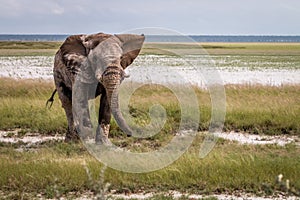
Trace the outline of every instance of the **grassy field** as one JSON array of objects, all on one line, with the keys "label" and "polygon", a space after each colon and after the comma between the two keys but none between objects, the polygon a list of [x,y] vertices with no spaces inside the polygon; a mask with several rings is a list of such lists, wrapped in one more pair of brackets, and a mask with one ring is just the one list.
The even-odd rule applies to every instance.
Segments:
[{"label": "grassy field", "polygon": [[[193,54],[201,54],[222,55],[290,55],[300,55],[300,43],[180,43],[176,44],[172,43],[145,43],[141,52],[141,54],[175,55],[174,53],[178,55]],[[7,42],[3,41],[0,41],[0,56],[13,56],[50,55],[54,55],[57,50],[62,43],[63,42],[15,42],[11,41]]]},{"label": "grassy field", "polygon": [[[229,85],[225,87],[226,93],[227,109],[224,131],[242,131],[259,134],[277,135],[282,134],[287,134],[300,135],[300,125],[298,121],[300,117],[300,106],[299,102],[300,96],[300,86],[285,86],[279,87],[257,86],[243,86]],[[9,129],[20,128],[47,134],[52,133],[65,133],[66,121],[63,110],[57,95],[51,110],[45,108],[45,103],[50,96],[53,89],[53,83],[39,80],[18,80],[0,78],[0,129]],[[130,112],[136,117],[136,122],[148,121],[148,110],[150,106],[156,103],[160,104],[166,108],[169,118],[164,129],[165,133],[174,132],[180,121],[180,108],[175,97],[168,89],[158,86],[151,86],[149,85],[137,90],[134,94],[131,100],[131,108]],[[201,118],[199,126],[199,131],[204,131],[208,130],[210,120],[211,106],[209,92],[195,88],[198,99]],[[112,127],[112,132],[119,136],[119,130],[114,123]]]},{"label": "grassy field", "polygon": [[[198,150],[204,135],[200,134],[197,139],[187,153],[172,165],[159,171],[145,174],[131,174],[119,172],[112,169],[105,170],[105,174],[98,178],[103,166],[90,156],[82,145],[50,142],[30,151],[18,152],[13,150],[22,144],[9,145],[5,144],[0,145],[0,172],[0,187],[6,195],[11,195],[12,198],[18,198],[22,195],[30,198],[35,195],[42,194],[48,198],[52,198],[65,195],[72,191],[83,192],[88,190],[101,193],[104,182],[111,183],[107,190],[115,190],[119,192],[159,191],[178,190],[184,192],[206,194],[239,191],[249,192],[259,195],[271,194],[281,191],[285,192],[284,187],[275,182],[276,176],[283,173],[285,178],[290,180],[291,188],[287,194],[298,194],[300,190],[300,148],[293,143],[282,148],[276,145],[258,146],[241,145],[219,140],[213,151],[203,159],[198,158]],[[224,131],[242,131],[260,134],[278,135],[283,134],[299,135],[300,126],[297,119],[300,119],[300,86],[267,87],[259,86],[254,87],[228,85],[226,89],[227,99],[227,111]],[[53,83],[34,80],[16,80],[1,78],[0,83],[0,129],[11,129],[20,128],[19,137],[30,131],[46,134],[64,134],[66,130],[66,121],[63,110],[57,96],[51,110],[45,108],[45,103],[52,91]],[[115,144],[134,151],[149,151],[159,148],[169,141],[173,136],[180,120],[180,111],[176,100],[167,89],[157,86],[146,86],[136,91],[131,101],[132,107],[132,113],[136,118],[137,123],[146,123],[148,115],[146,114],[151,102],[159,103],[167,109],[168,118],[167,123],[161,132],[155,136],[145,140],[128,138],[122,134],[116,124],[112,123],[110,138]],[[201,115],[200,131],[206,131],[209,124],[211,107],[209,94],[205,91],[197,90]],[[88,166],[88,172],[83,162]],[[90,179],[89,171],[92,175]]]},{"label": "grassy field", "polygon": [[[300,190],[300,164],[299,160],[300,150],[293,144],[284,147],[280,147],[275,145],[265,146],[244,146],[220,140],[213,151],[208,156],[203,159],[198,158],[198,149],[203,137],[199,135],[190,149],[178,160],[168,167],[158,171],[144,174],[133,174],[120,172],[109,168],[103,169],[103,166],[86,152],[85,148],[79,144],[49,143],[31,151],[17,152],[11,147],[4,146],[0,147],[0,168],[1,172],[0,177],[0,189],[6,194],[15,199],[19,199],[22,195],[30,199],[38,194],[42,194],[47,198],[57,198],[65,195],[70,192],[75,192],[75,196],[88,190],[98,194],[106,190],[114,190],[118,193],[145,192],[157,191],[164,192],[171,190],[175,190],[197,194],[230,193],[239,190],[239,191],[250,192],[256,195],[272,194],[279,191],[284,192],[288,191],[284,187],[286,178],[290,180],[290,185],[289,194],[297,194]],[[276,177],[280,174],[284,174],[283,183],[276,183]],[[108,188],[104,188],[106,184]]]},{"label": "grassy field", "polygon": [[[187,43],[174,44],[170,43],[146,43],[143,49],[142,53],[147,54],[173,54],[170,52],[174,52],[179,55],[190,54],[200,54],[223,55],[300,55],[300,43],[191,43],[193,44]],[[199,49],[200,46],[203,49]]]},{"label": "grassy field", "polygon": [[[241,145],[237,143],[219,139],[213,151],[203,159],[198,158],[199,148],[204,137],[203,132],[208,130],[211,114],[211,107],[210,96],[207,91],[194,88],[198,98],[201,120],[199,124],[199,133],[192,145],[186,153],[171,165],[161,170],[143,174],[133,174],[120,172],[103,166],[89,154],[82,144],[68,144],[61,142],[49,142],[28,148],[22,143],[12,144],[0,143],[0,199],[58,198],[67,196],[71,199],[89,191],[95,195],[102,195],[107,191],[113,191],[117,193],[146,192],[166,192],[170,190],[199,194],[208,194],[248,192],[259,196],[279,193],[300,196],[300,147],[293,143],[284,146],[272,145]],[[293,135],[300,136],[300,85],[288,85],[277,87],[254,85],[226,85],[226,117],[223,131],[239,131],[257,134],[278,135]],[[57,94],[52,109],[46,109],[45,104],[54,89],[53,83],[41,80],[18,80],[6,78],[0,78],[0,130],[10,130],[19,129],[18,137],[22,137],[27,132],[37,132],[44,135],[65,134],[66,130],[66,119]],[[154,85],[148,85],[137,90],[131,100],[130,111],[137,123],[144,124],[149,121],[148,108],[154,103],[158,103],[167,109],[168,121],[160,133],[150,138],[144,139],[125,138],[113,120],[110,135],[112,141],[117,145],[136,151],[151,151],[164,145],[172,138],[180,121],[180,110],[178,102],[168,89]],[[297,60],[300,53],[300,44],[238,43],[208,43],[202,44],[205,50],[211,54],[222,55],[257,55],[272,56],[277,59],[285,58],[287,60],[293,59]],[[0,56],[53,55],[61,43],[57,42],[0,42]],[[171,54],[175,52],[182,54],[200,54],[206,52],[197,50],[197,45],[190,44],[146,43],[141,54]],[[283,174],[283,182],[276,182],[276,178],[279,174]],[[170,199],[172,198],[158,195],[152,199]],[[289,190],[285,185],[287,178],[290,182]]]},{"label": "grassy field", "polygon": [[63,42],[24,42],[4,41],[0,41],[0,56],[29,56],[44,55],[51,56],[49,55],[54,55],[57,50],[62,43]]}]

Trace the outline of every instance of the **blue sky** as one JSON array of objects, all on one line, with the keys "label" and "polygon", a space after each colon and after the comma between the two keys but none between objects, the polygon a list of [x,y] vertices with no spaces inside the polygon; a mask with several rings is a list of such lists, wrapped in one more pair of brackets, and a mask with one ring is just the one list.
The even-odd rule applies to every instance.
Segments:
[{"label": "blue sky", "polygon": [[100,31],[110,33],[120,33],[131,29],[147,27],[158,27],[170,29],[186,34],[203,35],[203,34],[220,35],[300,35],[300,0],[105,0],[107,1],[99,0],[0,0],[0,34],[56,34],[92,33]]}]

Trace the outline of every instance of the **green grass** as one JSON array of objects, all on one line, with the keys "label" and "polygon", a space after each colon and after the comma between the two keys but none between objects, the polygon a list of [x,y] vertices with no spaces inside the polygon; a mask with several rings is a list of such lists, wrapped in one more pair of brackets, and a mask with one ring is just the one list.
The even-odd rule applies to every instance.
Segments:
[{"label": "green grass", "polygon": [[164,54],[174,55],[174,53],[178,55],[193,54],[203,54],[220,55],[218,54],[225,55],[300,55],[300,43],[176,43],[146,43],[142,50],[142,54],[161,54],[166,55]]},{"label": "green grass", "polygon": [[225,129],[230,130],[236,130],[247,131],[260,134],[294,134],[299,135],[300,131],[299,127],[296,122],[300,115],[300,106],[295,102],[298,102],[300,97],[299,86],[266,87],[256,86],[229,86],[229,89],[226,88],[227,102],[227,112],[226,116]]},{"label": "green grass", "polygon": [[[177,55],[194,54],[206,54],[219,55],[217,54],[226,55],[284,55],[300,55],[300,43],[145,43],[141,52],[141,54]],[[27,42],[5,41],[0,41],[0,56],[14,56],[37,55],[54,55],[57,50],[62,43],[63,42]]]},{"label": "green grass", "polygon": [[[226,92],[227,110],[224,131],[244,131],[252,133],[273,135],[286,134],[300,135],[300,125],[298,121],[300,118],[300,86],[297,85],[293,86],[271,87],[267,86],[243,86],[229,85],[225,87]],[[64,133],[66,129],[66,121],[64,111],[57,95],[55,97],[55,101],[51,109],[46,109],[45,104],[52,92],[54,87],[52,83],[38,80],[19,80],[0,78],[0,129],[11,129],[20,128],[43,133]],[[160,104],[167,110],[167,122],[162,131],[162,137],[168,138],[169,133],[174,133],[179,125],[181,117],[179,103],[174,95],[166,88],[155,85],[148,85],[141,88],[135,92],[130,102],[130,111],[136,122],[141,125],[146,125],[149,121],[148,109],[154,104]],[[211,114],[211,106],[209,92],[194,88],[198,98],[200,113],[199,131],[203,131],[208,130]],[[112,137],[120,135],[120,129],[113,122],[111,133]],[[159,135],[156,139],[160,139]]]},{"label": "green grass", "polygon": [[280,174],[284,175],[283,181],[289,178],[291,187],[290,191],[296,194],[300,192],[300,155],[299,148],[292,144],[284,147],[280,147],[275,145],[263,146],[244,146],[233,143],[219,141],[214,149],[208,156],[203,159],[198,158],[198,151],[203,137],[199,135],[193,144],[189,151],[171,165],[158,171],[141,174],[133,174],[121,172],[108,168],[104,170],[102,165],[87,153],[81,144],[50,143],[33,151],[25,152],[17,152],[13,148],[5,147],[0,147],[0,172],[0,187],[2,191],[10,195],[14,194],[27,193],[31,195],[42,194],[48,198],[53,198],[61,196],[73,191],[82,192],[90,190],[97,194],[106,183],[111,184],[107,187],[107,191],[114,190],[117,192],[137,192],[141,191],[148,192],[155,191],[166,192],[170,190],[200,194],[206,194],[227,192],[229,193],[239,190],[246,192],[250,192],[258,195],[274,193],[282,190],[275,181],[276,177]]},{"label": "green grass", "polygon": [[63,42],[25,42],[5,41],[0,41],[0,56],[36,56],[41,55],[50,56],[55,54],[55,53],[62,43]]},{"label": "green grass", "polygon": [[58,49],[62,42],[25,42],[7,41],[1,41],[0,44],[0,49]]},{"label": "green grass", "polygon": [[[17,81],[12,79],[0,78],[0,100],[1,98],[0,107],[1,116],[0,119],[0,124],[1,130],[6,129],[13,129],[17,128],[28,129],[32,131],[37,131],[43,133],[65,133],[66,121],[65,116],[63,111],[59,104],[57,104],[50,110],[45,107],[47,99],[51,96],[51,91],[53,91],[54,85],[49,82],[45,82],[40,80],[35,80]],[[56,97],[58,103],[58,97]]]}]

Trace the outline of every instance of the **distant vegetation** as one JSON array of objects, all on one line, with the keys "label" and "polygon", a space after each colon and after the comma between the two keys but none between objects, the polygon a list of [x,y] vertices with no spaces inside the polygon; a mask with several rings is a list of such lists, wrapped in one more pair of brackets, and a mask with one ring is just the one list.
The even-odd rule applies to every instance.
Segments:
[{"label": "distant vegetation", "polygon": [[[220,54],[243,55],[300,55],[300,43],[145,43],[143,48],[141,54],[147,54],[174,55],[174,53],[178,55],[191,54]],[[0,56],[11,56],[15,55],[19,56],[30,55],[54,55],[57,50],[62,43],[63,42],[26,42],[0,41]]]}]

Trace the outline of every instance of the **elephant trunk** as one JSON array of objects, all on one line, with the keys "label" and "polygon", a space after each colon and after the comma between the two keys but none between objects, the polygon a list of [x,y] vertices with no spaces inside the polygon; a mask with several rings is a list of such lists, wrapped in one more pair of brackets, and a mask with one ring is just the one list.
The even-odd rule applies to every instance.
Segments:
[{"label": "elephant trunk", "polygon": [[124,72],[121,66],[109,66],[105,71],[102,76],[101,81],[104,86],[106,90],[107,98],[108,101],[113,115],[118,125],[128,136],[132,136],[132,131],[130,127],[127,124],[122,114],[121,113],[119,105],[118,91],[121,81],[124,77]]}]

